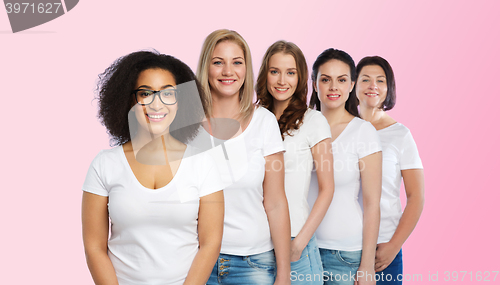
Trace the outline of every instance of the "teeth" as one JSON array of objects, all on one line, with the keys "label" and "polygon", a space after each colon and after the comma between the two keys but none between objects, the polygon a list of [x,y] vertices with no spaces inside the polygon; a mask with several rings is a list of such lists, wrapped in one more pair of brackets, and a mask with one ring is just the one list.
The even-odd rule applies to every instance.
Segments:
[{"label": "teeth", "polygon": [[288,88],[276,88],[277,90],[282,92],[288,90]]},{"label": "teeth", "polygon": [[148,117],[155,119],[160,119],[165,117],[166,115],[167,114],[161,115],[154,115],[148,114]]},{"label": "teeth", "polygon": [[340,97],[340,95],[327,95],[327,97]]},{"label": "teeth", "polygon": [[234,80],[220,80],[224,83],[230,83],[236,81]]}]

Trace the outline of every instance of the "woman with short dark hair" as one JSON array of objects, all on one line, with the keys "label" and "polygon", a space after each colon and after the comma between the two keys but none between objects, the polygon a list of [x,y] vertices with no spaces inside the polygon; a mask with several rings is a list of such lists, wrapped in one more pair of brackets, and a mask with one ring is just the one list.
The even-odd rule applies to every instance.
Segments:
[{"label": "woman with short dark hair", "polygon": [[[355,88],[360,108],[360,114],[362,118],[372,123],[377,130],[381,141],[383,157],[381,208],[381,218],[375,264],[375,268],[379,277],[377,284],[402,284],[403,276],[402,246],[415,227],[423,210],[424,200],[424,181],[423,168],[415,142],[409,129],[389,116],[386,112],[394,107],[396,100],[395,78],[392,68],[386,60],[378,56],[371,56],[361,59],[357,66],[358,77]],[[400,193],[401,178],[404,183],[407,201],[403,212],[401,208]]]}]

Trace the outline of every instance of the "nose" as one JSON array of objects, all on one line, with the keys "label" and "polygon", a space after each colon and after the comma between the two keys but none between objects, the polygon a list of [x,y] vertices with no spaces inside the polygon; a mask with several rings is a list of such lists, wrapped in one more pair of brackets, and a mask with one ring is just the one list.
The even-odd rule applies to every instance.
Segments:
[{"label": "nose", "polygon": [[336,84],[335,80],[331,80],[330,83],[329,90],[334,91],[332,90],[337,90],[338,88],[336,85]]},{"label": "nose", "polygon": [[280,73],[280,75],[278,77],[278,84],[280,85],[284,85],[285,83],[285,75],[284,73]]},{"label": "nose", "polygon": [[164,104],[162,103],[160,99],[160,96],[161,95],[157,94],[156,95],[153,100],[153,101],[149,106],[152,110],[157,111],[163,108]]},{"label": "nose", "polygon": [[378,86],[375,80],[372,80],[370,83],[369,88],[374,90],[379,88],[378,87]]},{"label": "nose", "polygon": [[227,64],[223,66],[222,75],[225,76],[232,76],[234,72],[233,71],[233,66],[231,64]]}]

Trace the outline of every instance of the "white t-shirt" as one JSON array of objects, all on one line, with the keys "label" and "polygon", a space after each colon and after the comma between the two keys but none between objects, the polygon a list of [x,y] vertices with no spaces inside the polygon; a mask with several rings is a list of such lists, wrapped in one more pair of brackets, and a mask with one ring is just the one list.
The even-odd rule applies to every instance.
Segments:
[{"label": "white t-shirt", "polygon": [[199,205],[199,197],[221,190],[217,169],[209,156],[205,154],[191,155],[192,148],[188,146],[177,172],[169,184],[159,189],[150,189],[140,184],[129,165],[122,147],[121,146],[108,150],[102,150],[95,158],[89,168],[83,187],[83,191],[109,197],[108,208],[111,225],[111,234],[108,244],[108,255],[114,267],[120,285],[183,284],[199,246],[198,239],[197,224]]},{"label": "white t-shirt", "polygon": [[[360,190],[360,180],[359,159],[374,153],[381,151],[380,141],[376,130],[371,123],[365,121],[355,116],[342,132],[332,143],[332,150],[334,158],[334,176],[335,188],[333,200],[323,220],[319,226],[316,232],[318,247],[333,250],[356,251],[362,249],[363,216],[362,209],[358,201],[358,197]],[[315,171],[311,178],[311,188],[309,198],[309,204],[316,200],[318,185]]]},{"label": "white t-shirt", "polygon": [[[251,121],[243,133],[232,139],[228,140],[208,151],[216,162],[224,184],[225,213],[224,230],[221,249],[221,253],[242,256],[257,254],[273,249],[268,219],[263,204],[263,182],[265,174],[265,156],[284,151],[283,144],[277,121],[274,115],[265,108],[257,107],[254,111]],[[192,143],[199,148],[206,148],[207,143],[214,142],[214,138],[202,128]]]},{"label": "white t-shirt", "polygon": [[402,213],[400,197],[400,190],[402,177],[401,170],[412,169],[424,169],[418,151],[417,147],[409,129],[400,123],[396,123],[378,131],[382,146],[383,159],[382,184],[382,192],[380,208],[381,210],[381,218],[378,243],[384,243],[390,241],[399,223]]},{"label": "white t-shirt", "polygon": [[285,191],[288,202],[291,222],[291,236],[296,237],[304,225],[309,215],[309,207],[307,199],[309,190],[311,176],[311,172],[313,168],[313,158],[311,148],[323,140],[331,137],[330,127],[325,117],[319,111],[308,109],[304,115],[303,123],[298,129],[291,132],[292,136],[285,134],[284,139],[284,145],[286,152],[284,153],[285,169]]}]

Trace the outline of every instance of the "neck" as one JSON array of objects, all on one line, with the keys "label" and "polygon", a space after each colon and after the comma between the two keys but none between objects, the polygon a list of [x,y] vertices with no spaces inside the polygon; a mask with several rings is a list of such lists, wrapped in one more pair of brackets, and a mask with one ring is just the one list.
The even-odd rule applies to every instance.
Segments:
[{"label": "neck", "polygon": [[212,116],[215,118],[226,118],[237,119],[240,114],[240,104],[238,95],[228,97],[222,96],[217,96],[213,95],[212,98]]},{"label": "neck", "polygon": [[[143,147],[147,146],[148,149],[152,149],[163,150],[163,144],[162,135],[154,135],[147,131],[142,129],[140,129],[135,137],[131,140],[133,151],[137,154]],[[165,143],[165,147],[168,149],[172,149],[173,143],[175,138],[171,136],[168,131],[163,135]]]},{"label": "neck", "polygon": [[386,115],[385,111],[379,108],[375,108],[362,105],[360,105],[360,114],[361,118],[372,123],[373,124],[375,124],[384,118]]},{"label": "neck", "polygon": [[284,101],[278,101],[273,99],[273,110],[272,110],[278,121],[281,116],[286,108],[288,107],[289,101],[290,100]]},{"label": "neck", "polygon": [[332,126],[344,122],[346,117],[347,117],[351,114],[345,109],[344,105],[342,105],[336,108],[332,109],[326,108],[326,106],[321,103],[321,113],[324,115],[328,122],[330,126]]}]

